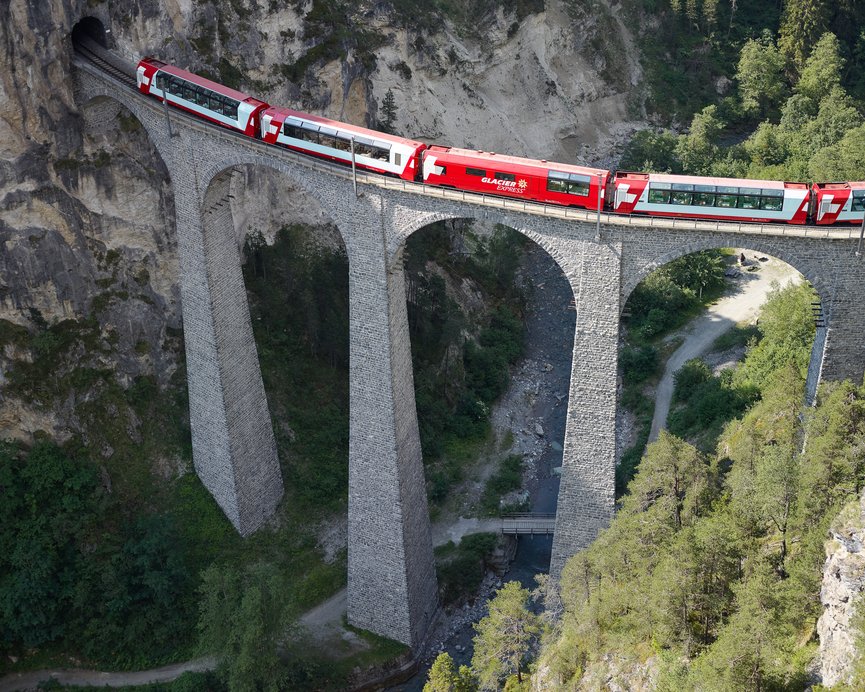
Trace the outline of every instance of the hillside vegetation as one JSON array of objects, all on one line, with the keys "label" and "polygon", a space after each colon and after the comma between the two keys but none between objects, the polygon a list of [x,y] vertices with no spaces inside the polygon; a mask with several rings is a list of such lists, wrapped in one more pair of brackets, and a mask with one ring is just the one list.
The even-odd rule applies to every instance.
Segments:
[{"label": "hillside vegetation", "polygon": [[863,117],[863,60],[865,56],[865,36],[851,32],[865,20],[861,3],[789,0],[779,25],[771,22],[743,43],[734,66],[735,90],[701,109],[693,117],[687,134],[648,130],[638,133],[628,145],[620,168],[703,175],[798,181],[862,180],[865,176],[865,121]]}]

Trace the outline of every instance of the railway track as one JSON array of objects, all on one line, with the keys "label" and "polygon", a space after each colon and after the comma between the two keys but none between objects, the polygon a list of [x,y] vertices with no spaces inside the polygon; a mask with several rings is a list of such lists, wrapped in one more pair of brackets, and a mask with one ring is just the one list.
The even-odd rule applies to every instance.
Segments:
[{"label": "railway track", "polygon": [[137,88],[137,82],[134,74],[127,71],[106,59],[94,48],[84,41],[77,41],[72,44],[74,49],[77,53],[100,69],[133,89]]}]

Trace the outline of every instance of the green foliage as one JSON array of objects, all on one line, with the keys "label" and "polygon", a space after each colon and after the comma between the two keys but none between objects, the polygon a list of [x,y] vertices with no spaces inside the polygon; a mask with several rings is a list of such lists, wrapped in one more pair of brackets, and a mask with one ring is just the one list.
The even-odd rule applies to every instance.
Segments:
[{"label": "green foliage", "polygon": [[802,69],[812,47],[828,28],[831,3],[826,0],[787,0],[784,4],[784,13],[780,29],[779,47],[795,71]]},{"label": "green foliage", "polygon": [[638,384],[657,374],[659,369],[659,355],[657,349],[650,345],[643,345],[636,347],[627,346],[620,352],[620,363],[623,373],[623,380],[626,385]]},{"label": "green foliage", "polygon": [[[443,500],[450,486],[461,478],[460,466],[451,451],[482,440],[487,436],[490,406],[506,390],[509,380],[509,367],[519,359],[523,349],[524,327],[522,319],[523,295],[514,285],[513,277],[521,257],[525,240],[515,231],[500,226],[486,241],[471,234],[470,225],[439,223],[426,228],[410,237],[406,245],[405,255],[408,301],[408,316],[415,376],[415,391],[421,442],[430,480],[429,494],[432,501]],[[484,295],[489,311],[478,320],[476,315],[470,316],[449,296],[444,274],[473,286]],[[456,253],[454,247],[469,246],[472,252]],[[474,333],[474,338],[464,339],[465,332]],[[432,269],[431,262],[444,270]]]},{"label": "green foliage", "polygon": [[675,375],[674,408],[668,417],[668,428],[672,434],[688,439],[698,437],[706,443],[697,445],[707,451],[712,449],[725,423],[742,414],[755,397],[757,392],[733,386],[733,371],[726,370],[717,377],[712,375],[711,370],[700,360],[696,359],[687,362]]},{"label": "green foliage", "polygon": [[498,543],[498,535],[491,533],[465,535],[457,546],[451,542],[435,549],[438,582],[442,602],[447,605],[463,602],[475,595],[485,573],[486,560]]},{"label": "green foliage", "polygon": [[427,681],[423,688],[423,692],[474,692],[478,687],[470,669],[466,666],[461,666],[457,669],[453,660],[447,652],[442,652],[435,660],[429,671]]},{"label": "green foliage", "polygon": [[486,484],[481,502],[481,507],[486,513],[494,516],[500,513],[500,500],[502,496],[521,487],[522,483],[522,457],[518,455],[509,455],[503,459],[497,471],[491,475]]},{"label": "green foliage", "polygon": [[[626,311],[630,313],[628,324],[630,331],[641,339],[655,339],[667,332],[680,326],[696,314],[703,305],[718,295],[724,284],[723,276],[725,267],[721,252],[712,250],[689,254],[673,261],[653,272],[636,287],[628,299]],[[632,362],[629,354],[627,362]]]},{"label": "green foliage", "polygon": [[179,547],[171,518],[160,513],[124,519],[125,508],[104,490],[97,467],[85,459],[69,457],[62,449],[43,441],[27,453],[5,444],[0,449],[0,516],[4,529],[0,538],[0,640],[7,646],[39,647],[55,641],[95,659],[113,661],[114,665],[133,666],[149,661],[162,661],[185,652],[177,646],[190,638],[190,577]]},{"label": "green foliage", "polygon": [[720,157],[721,149],[719,145],[719,138],[727,123],[720,117],[717,105],[709,105],[693,116],[688,134],[680,136],[676,149],[676,153],[685,171],[699,175],[711,175],[712,166]]},{"label": "green foliage", "polygon": [[841,86],[841,77],[844,65],[844,61],[840,53],[840,45],[836,36],[831,33],[825,33],[814,47],[804,65],[796,87],[796,92],[818,103],[824,95]]},{"label": "green foliage", "polygon": [[631,170],[647,172],[657,172],[682,173],[681,164],[676,153],[677,136],[670,132],[659,130],[647,130],[637,131],[627,144],[619,165],[620,170]]},{"label": "green foliage", "polygon": [[230,690],[286,690],[287,674],[278,654],[278,645],[284,639],[288,629],[285,575],[273,564],[255,563],[244,569],[213,565],[202,573],[200,616],[198,626],[202,650],[216,655]]},{"label": "green foliage", "polygon": [[386,133],[395,134],[394,125],[396,121],[397,111],[394,95],[392,89],[388,89],[382,101],[381,110],[382,112],[380,120],[378,122],[378,129]]},{"label": "green foliage", "polygon": [[739,86],[739,93],[744,111],[749,114],[762,115],[777,107],[787,91],[786,81],[784,75],[784,59],[768,32],[764,32],[760,39],[749,39],[742,48],[736,75]]},{"label": "green foliage", "polygon": [[[812,339],[809,286],[795,286],[775,291],[760,317],[761,343],[752,345],[741,368],[748,388],[758,386],[760,397],[740,419],[728,423],[717,446],[717,457],[705,458],[693,447],[665,432],[648,449],[611,525],[590,548],[567,562],[560,587],[564,611],[554,642],[543,648],[541,659],[561,687],[577,688],[587,667],[601,665],[611,650],[622,660],[637,663],[652,651],[659,655],[662,690],[804,689],[814,646],[804,644],[821,609],[819,598],[823,553],[822,544],[829,524],[844,502],[857,497],[865,483],[862,449],[865,445],[865,388],[847,383],[822,387],[817,408],[807,419],[802,416],[803,375],[799,367]],[[679,373],[676,397],[689,408],[700,406],[701,390],[716,380],[705,365],[692,361]],[[726,388],[739,388],[738,377],[717,383]]]},{"label": "green foliage", "polygon": [[761,309],[758,326],[763,338],[749,350],[745,363],[737,369],[734,378],[735,386],[758,391],[770,378],[770,374],[792,362],[803,378],[806,374],[815,330],[811,313],[811,303],[816,301],[816,295],[809,284],[804,283],[794,286],[782,287],[774,285]]},{"label": "green foliage", "polygon": [[529,592],[514,580],[505,584],[489,603],[489,614],[473,625],[477,634],[474,639],[474,652],[472,660],[472,668],[482,690],[497,690],[504,679],[515,673],[521,683],[524,663],[536,643],[541,631],[541,619],[528,608]]}]

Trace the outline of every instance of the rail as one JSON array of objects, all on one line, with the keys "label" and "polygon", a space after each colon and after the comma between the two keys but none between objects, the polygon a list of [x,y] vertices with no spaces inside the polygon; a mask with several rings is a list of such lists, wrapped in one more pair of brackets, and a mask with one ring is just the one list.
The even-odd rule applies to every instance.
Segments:
[{"label": "rail", "polygon": [[[829,226],[750,223],[658,217],[593,211],[462,191],[357,171],[357,183],[381,188],[401,191],[412,194],[501,210],[589,223],[595,223],[599,219],[606,226],[713,232],[728,234],[818,238],[837,240],[858,239],[860,226]],[[215,138],[252,151],[344,179],[352,179],[352,174],[341,165],[316,159],[254,139],[240,133],[207,123],[176,108],[171,108],[171,118],[194,130]],[[76,55],[84,59],[73,62],[80,68],[122,89],[134,91],[138,101],[153,112],[163,110],[161,102],[144,95],[137,89],[135,79],[98,54],[93,49],[76,44]]]},{"label": "rail", "polygon": [[506,514],[501,517],[501,533],[508,535],[553,535],[555,526],[555,514],[531,513]]}]

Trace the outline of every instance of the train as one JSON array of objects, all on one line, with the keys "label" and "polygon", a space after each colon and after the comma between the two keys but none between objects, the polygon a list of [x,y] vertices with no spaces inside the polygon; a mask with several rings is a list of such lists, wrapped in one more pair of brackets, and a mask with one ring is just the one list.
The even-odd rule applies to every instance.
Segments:
[{"label": "train", "polygon": [[865,182],[803,183],[619,171],[532,159],[484,151],[429,144],[269,104],[261,100],[152,57],[145,57],[137,64],[136,81],[140,91],[205,120],[270,144],[374,173],[430,185],[545,204],[576,207],[612,213],[756,223],[817,224],[862,224],[865,217]]}]

